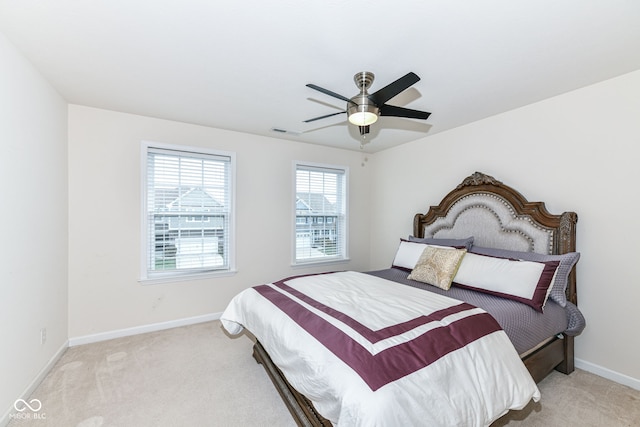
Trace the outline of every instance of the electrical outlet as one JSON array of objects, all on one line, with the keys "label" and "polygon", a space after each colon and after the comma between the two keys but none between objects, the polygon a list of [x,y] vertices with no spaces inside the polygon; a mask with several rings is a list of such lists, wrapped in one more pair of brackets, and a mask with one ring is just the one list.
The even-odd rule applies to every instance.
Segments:
[{"label": "electrical outlet", "polygon": [[47,337],[47,332],[46,328],[42,328],[40,331],[40,338],[41,344],[45,344]]}]

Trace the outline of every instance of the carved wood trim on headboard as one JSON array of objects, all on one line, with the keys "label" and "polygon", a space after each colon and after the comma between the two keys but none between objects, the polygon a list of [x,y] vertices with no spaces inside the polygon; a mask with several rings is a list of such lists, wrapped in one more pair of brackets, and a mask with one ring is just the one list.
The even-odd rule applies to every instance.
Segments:
[{"label": "carved wood trim on headboard", "polygon": [[[445,217],[453,205],[462,198],[474,194],[484,194],[488,193],[499,197],[512,206],[516,215],[529,217],[532,221],[544,227],[554,230],[551,254],[561,254],[576,251],[576,224],[578,218],[576,212],[567,212],[557,215],[549,213],[543,202],[529,202],[521,193],[490,176],[480,172],[476,172],[465,179],[457,187],[447,194],[437,206],[431,206],[426,214],[416,214],[414,218],[414,236],[419,237],[424,237],[424,226],[431,224],[439,218]],[[567,294],[569,301],[577,304],[575,269],[570,276]]]}]

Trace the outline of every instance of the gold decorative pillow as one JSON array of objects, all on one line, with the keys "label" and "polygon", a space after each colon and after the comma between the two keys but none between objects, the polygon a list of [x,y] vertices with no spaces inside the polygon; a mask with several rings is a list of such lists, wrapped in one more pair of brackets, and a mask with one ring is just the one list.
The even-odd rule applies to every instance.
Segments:
[{"label": "gold decorative pillow", "polygon": [[424,250],[414,268],[408,277],[410,279],[430,284],[445,290],[449,289],[463,258],[467,251],[466,249],[461,249],[427,246]]}]

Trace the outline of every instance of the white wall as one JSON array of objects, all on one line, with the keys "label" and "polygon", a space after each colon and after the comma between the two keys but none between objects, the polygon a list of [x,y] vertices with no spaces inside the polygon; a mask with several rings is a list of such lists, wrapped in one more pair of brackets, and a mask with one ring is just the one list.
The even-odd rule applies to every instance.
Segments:
[{"label": "white wall", "polygon": [[[0,248],[0,287],[1,291],[0,328],[0,424],[6,421],[16,399],[29,391],[33,381],[67,343],[67,147],[66,143],[67,115],[67,104],[7,40],[0,32],[0,143],[3,151],[0,157],[0,221],[3,239]],[[40,328],[47,328],[47,338],[45,344],[40,343]]]},{"label": "white wall", "polygon": [[[370,167],[361,165],[364,157],[361,153],[306,144],[91,108],[71,104],[69,108],[69,335],[72,339],[105,332],[221,312],[234,294],[247,287],[297,274],[336,269],[366,269],[369,265],[369,195]],[[138,282],[140,259],[140,140],[150,140],[165,143],[207,147],[236,153],[237,171],[236,227],[237,231],[237,272],[234,276],[145,286]],[[299,160],[348,166],[350,171],[350,262],[312,268],[291,268],[293,160]]]},{"label": "white wall", "polygon": [[408,144],[379,153],[373,157],[372,215],[372,269],[389,266],[399,237],[411,234],[413,215],[427,210],[471,173],[481,170],[518,190],[531,201],[545,201],[550,212],[574,211],[578,213],[577,246],[582,255],[577,268],[579,305],[587,320],[587,329],[576,340],[576,357],[582,361],[629,377],[640,385],[640,335],[636,330],[640,322],[640,279],[636,270],[640,254],[636,240],[640,233],[640,192],[637,187],[638,149],[640,142],[640,70],[632,73]]}]

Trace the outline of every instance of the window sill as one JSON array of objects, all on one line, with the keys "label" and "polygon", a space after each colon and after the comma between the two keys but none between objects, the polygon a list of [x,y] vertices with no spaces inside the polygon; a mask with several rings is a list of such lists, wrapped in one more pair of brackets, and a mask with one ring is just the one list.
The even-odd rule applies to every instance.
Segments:
[{"label": "window sill", "polygon": [[341,259],[321,260],[315,260],[313,261],[292,263],[291,266],[293,268],[307,268],[319,265],[342,264],[350,262],[350,258],[345,258]]},{"label": "window sill", "polygon": [[147,278],[142,278],[137,281],[143,285],[150,285],[180,282],[206,279],[232,276],[236,274],[238,270],[224,270],[226,271],[214,272],[191,273],[171,275],[159,277]]}]

